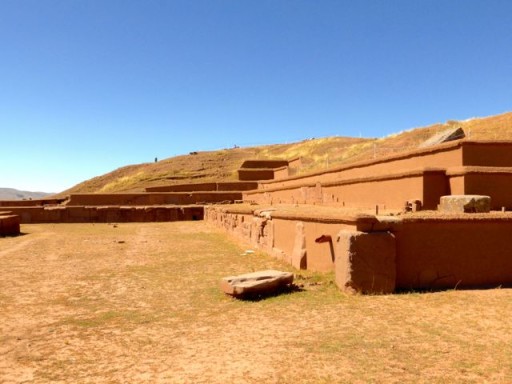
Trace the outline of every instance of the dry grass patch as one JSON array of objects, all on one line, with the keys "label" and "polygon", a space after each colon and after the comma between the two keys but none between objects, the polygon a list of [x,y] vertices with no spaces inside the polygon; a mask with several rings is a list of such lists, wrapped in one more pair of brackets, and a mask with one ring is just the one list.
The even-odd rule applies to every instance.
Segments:
[{"label": "dry grass patch", "polygon": [[217,286],[222,276],[270,268],[291,269],[264,254],[243,255],[245,250],[202,222],[107,225],[26,225],[21,229],[28,234],[20,237],[0,239],[0,382],[5,383],[282,383],[393,383],[512,382],[512,291],[507,289],[404,294],[384,296],[350,296],[340,293],[332,282],[334,276],[300,272],[295,281],[304,288],[300,291],[257,301],[238,301],[222,294]]}]

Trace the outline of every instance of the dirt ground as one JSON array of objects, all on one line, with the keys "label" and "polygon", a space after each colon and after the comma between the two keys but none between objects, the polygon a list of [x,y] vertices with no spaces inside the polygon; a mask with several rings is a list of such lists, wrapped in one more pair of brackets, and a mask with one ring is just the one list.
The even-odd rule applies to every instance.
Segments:
[{"label": "dirt ground", "polygon": [[238,301],[222,294],[217,285],[222,276],[270,268],[292,271],[291,267],[260,253],[249,253],[204,222],[183,223],[22,225],[23,236],[0,239],[0,383],[399,383],[512,383],[512,290],[506,289],[418,293],[378,296],[350,296],[339,292],[332,282],[334,276],[295,271],[299,291],[258,301]]}]

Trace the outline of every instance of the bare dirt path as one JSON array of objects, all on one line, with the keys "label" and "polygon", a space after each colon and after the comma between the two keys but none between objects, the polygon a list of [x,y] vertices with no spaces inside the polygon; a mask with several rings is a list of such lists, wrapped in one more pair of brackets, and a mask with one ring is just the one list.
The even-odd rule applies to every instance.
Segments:
[{"label": "bare dirt path", "polygon": [[348,296],[338,292],[330,277],[301,272],[296,281],[304,286],[302,291],[258,301],[242,302],[223,295],[217,287],[221,276],[269,268],[292,269],[262,254],[243,255],[244,249],[229,241],[223,234],[201,222],[186,223],[38,225],[23,226],[24,236],[0,239],[0,383],[369,383],[391,383],[512,382],[512,291],[505,289],[406,294],[383,296]]}]

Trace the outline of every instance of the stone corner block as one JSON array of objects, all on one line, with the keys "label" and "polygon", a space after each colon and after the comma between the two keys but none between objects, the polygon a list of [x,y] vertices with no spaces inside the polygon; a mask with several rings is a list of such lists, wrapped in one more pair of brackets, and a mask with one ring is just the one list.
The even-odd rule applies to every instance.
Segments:
[{"label": "stone corner block", "polygon": [[443,212],[462,213],[486,213],[490,212],[491,208],[491,200],[490,196],[480,195],[450,195],[446,196],[442,196],[440,199],[439,210]]},{"label": "stone corner block", "polygon": [[338,287],[344,291],[371,294],[384,294],[393,293],[395,289],[396,279],[396,249],[395,238],[393,234],[389,232],[370,232],[370,233],[350,231],[341,231],[337,234],[335,269],[335,280]]}]

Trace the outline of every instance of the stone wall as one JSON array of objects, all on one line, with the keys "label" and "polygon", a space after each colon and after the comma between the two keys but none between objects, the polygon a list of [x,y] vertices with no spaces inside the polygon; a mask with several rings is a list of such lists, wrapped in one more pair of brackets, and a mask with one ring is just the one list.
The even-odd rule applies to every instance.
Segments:
[{"label": "stone wall", "polygon": [[491,210],[501,210],[502,206],[511,211],[512,207],[512,168],[506,167],[495,167],[467,166],[448,169],[447,172],[450,188],[450,194],[457,195],[486,195],[492,197],[492,203]]},{"label": "stone wall", "polygon": [[404,173],[426,168],[441,169],[463,165],[463,142],[459,141],[440,145],[435,147],[412,151],[375,159],[353,163],[344,166],[331,168],[324,171],[305,174],[291,177],[285,180],[272,180],[260,182],[260,189],[288,188],[294,186],[313,185],[319,182],[324,183],[348,180],[353,180],[371,177],[386,177],[390,175]]},{"label": "stone wall", "polygon": [[334,270],[335,250],[333,240],[340,229],[351,230],[355,231],[362,228],[366,228],[374,219],[366,215],[359,215],[340,217],[329,216],[325,211],[319,213],[303,212],[291,209],[281,210],[271,208],[267,209],[256,209],[249,206],[210,206],[205,208],[205,220],[216,226],[223,228],[226,232],[248,245],[262,250],[298,268],[322,272],[328,272]]},{"label": "stone wall", "polygon": [[10,209],[14,214],[18,215],[22,224],[43,223],[83,223],[106,222],[158,222],[192,220],[203,220],[203,206],[55,206],[53,207],[11,207]]},{"label": "stone wall", "polygon": [[508,241],[512,230],[512,214],[496,214],[468,214],[431,216],[427,215],[417,215],[405,216],[400,226],[392,229],[396,237],[397,251],[397,275],[396,286],[400,289],[440,289],[508,286],[512,284],[512,242]]},{"label": "stone wall", "polygon": [[66,199],[35,199],[33,200],[0,200],[0,207],[21,207],[38,206],[53,205],[57,205],[63,203]]},{"label": "stone wall", "polygon": [[84,205],[91,206],[114,205],[132,205],[136,206],[140,205],[144,206],[153,205],[163,205],[170,204],[179,205],[202,204],[206,203],[231,202],[242,199],[242,193],[230,191],[222,192],[197,192],[143,193],[127,193],[105,194],[71,194],[66,205]]},{"label": "stone wall", "polygon": [[242,169],[242,168],[238,170],[238,179],[242,181],[251,181],[270,180],[274,179],[274,169]]},{"label": "stone wall", "polygon": [[512,243],[507,239],[512,230],[512,213],[468,214],[410,213],[399,217],[383,216],[354,215],[338,213],[338,217],[330,217],[322,212],[316,215],[299,208],[293,213],[277,207],[265,209],[250,207],[211,207],[206,208],[205,219],[253,247],[261,249],[298,268],[324,272],[335,270],[336,284],[343,290],[367,293],[390,293],[399,290],[472,288],[483,287],[512,286]]},{"label": "stone wall", "polygon": [[254,191],[245,191],[243,199],[261,204],[317,204],[331,206],[361,208],[365,209],[379,207],[386,209],[402,210],[407,201],[420,200],[424,209],[436,209],[439,202],[440,197],[449,193],[447,179],[443,170],[429,169],[421,169],[412,171],[387,175],[346,180],[318,182],[311,184],[294,185]]},{"label": "stone wall", "polygon": [[318,204],[334,206],[367,208],[379,206],[387,209],[400,210],[408,201],[415,200],[419,201],[423,209],[435,210],[442,195],[455,194],[487,195],[492,198],[494,211],[503,208],[512,209],[512,194],[508,192],[512,189],[512,142],[474,142],[465,140],[446,143],[433,147],[420,149],[382,158],[360,162],[319,172],[279,179],[260,181],[258,191],[248,191],[244,193],[244,200],[267,204],[287,203],[292,204]]}]

